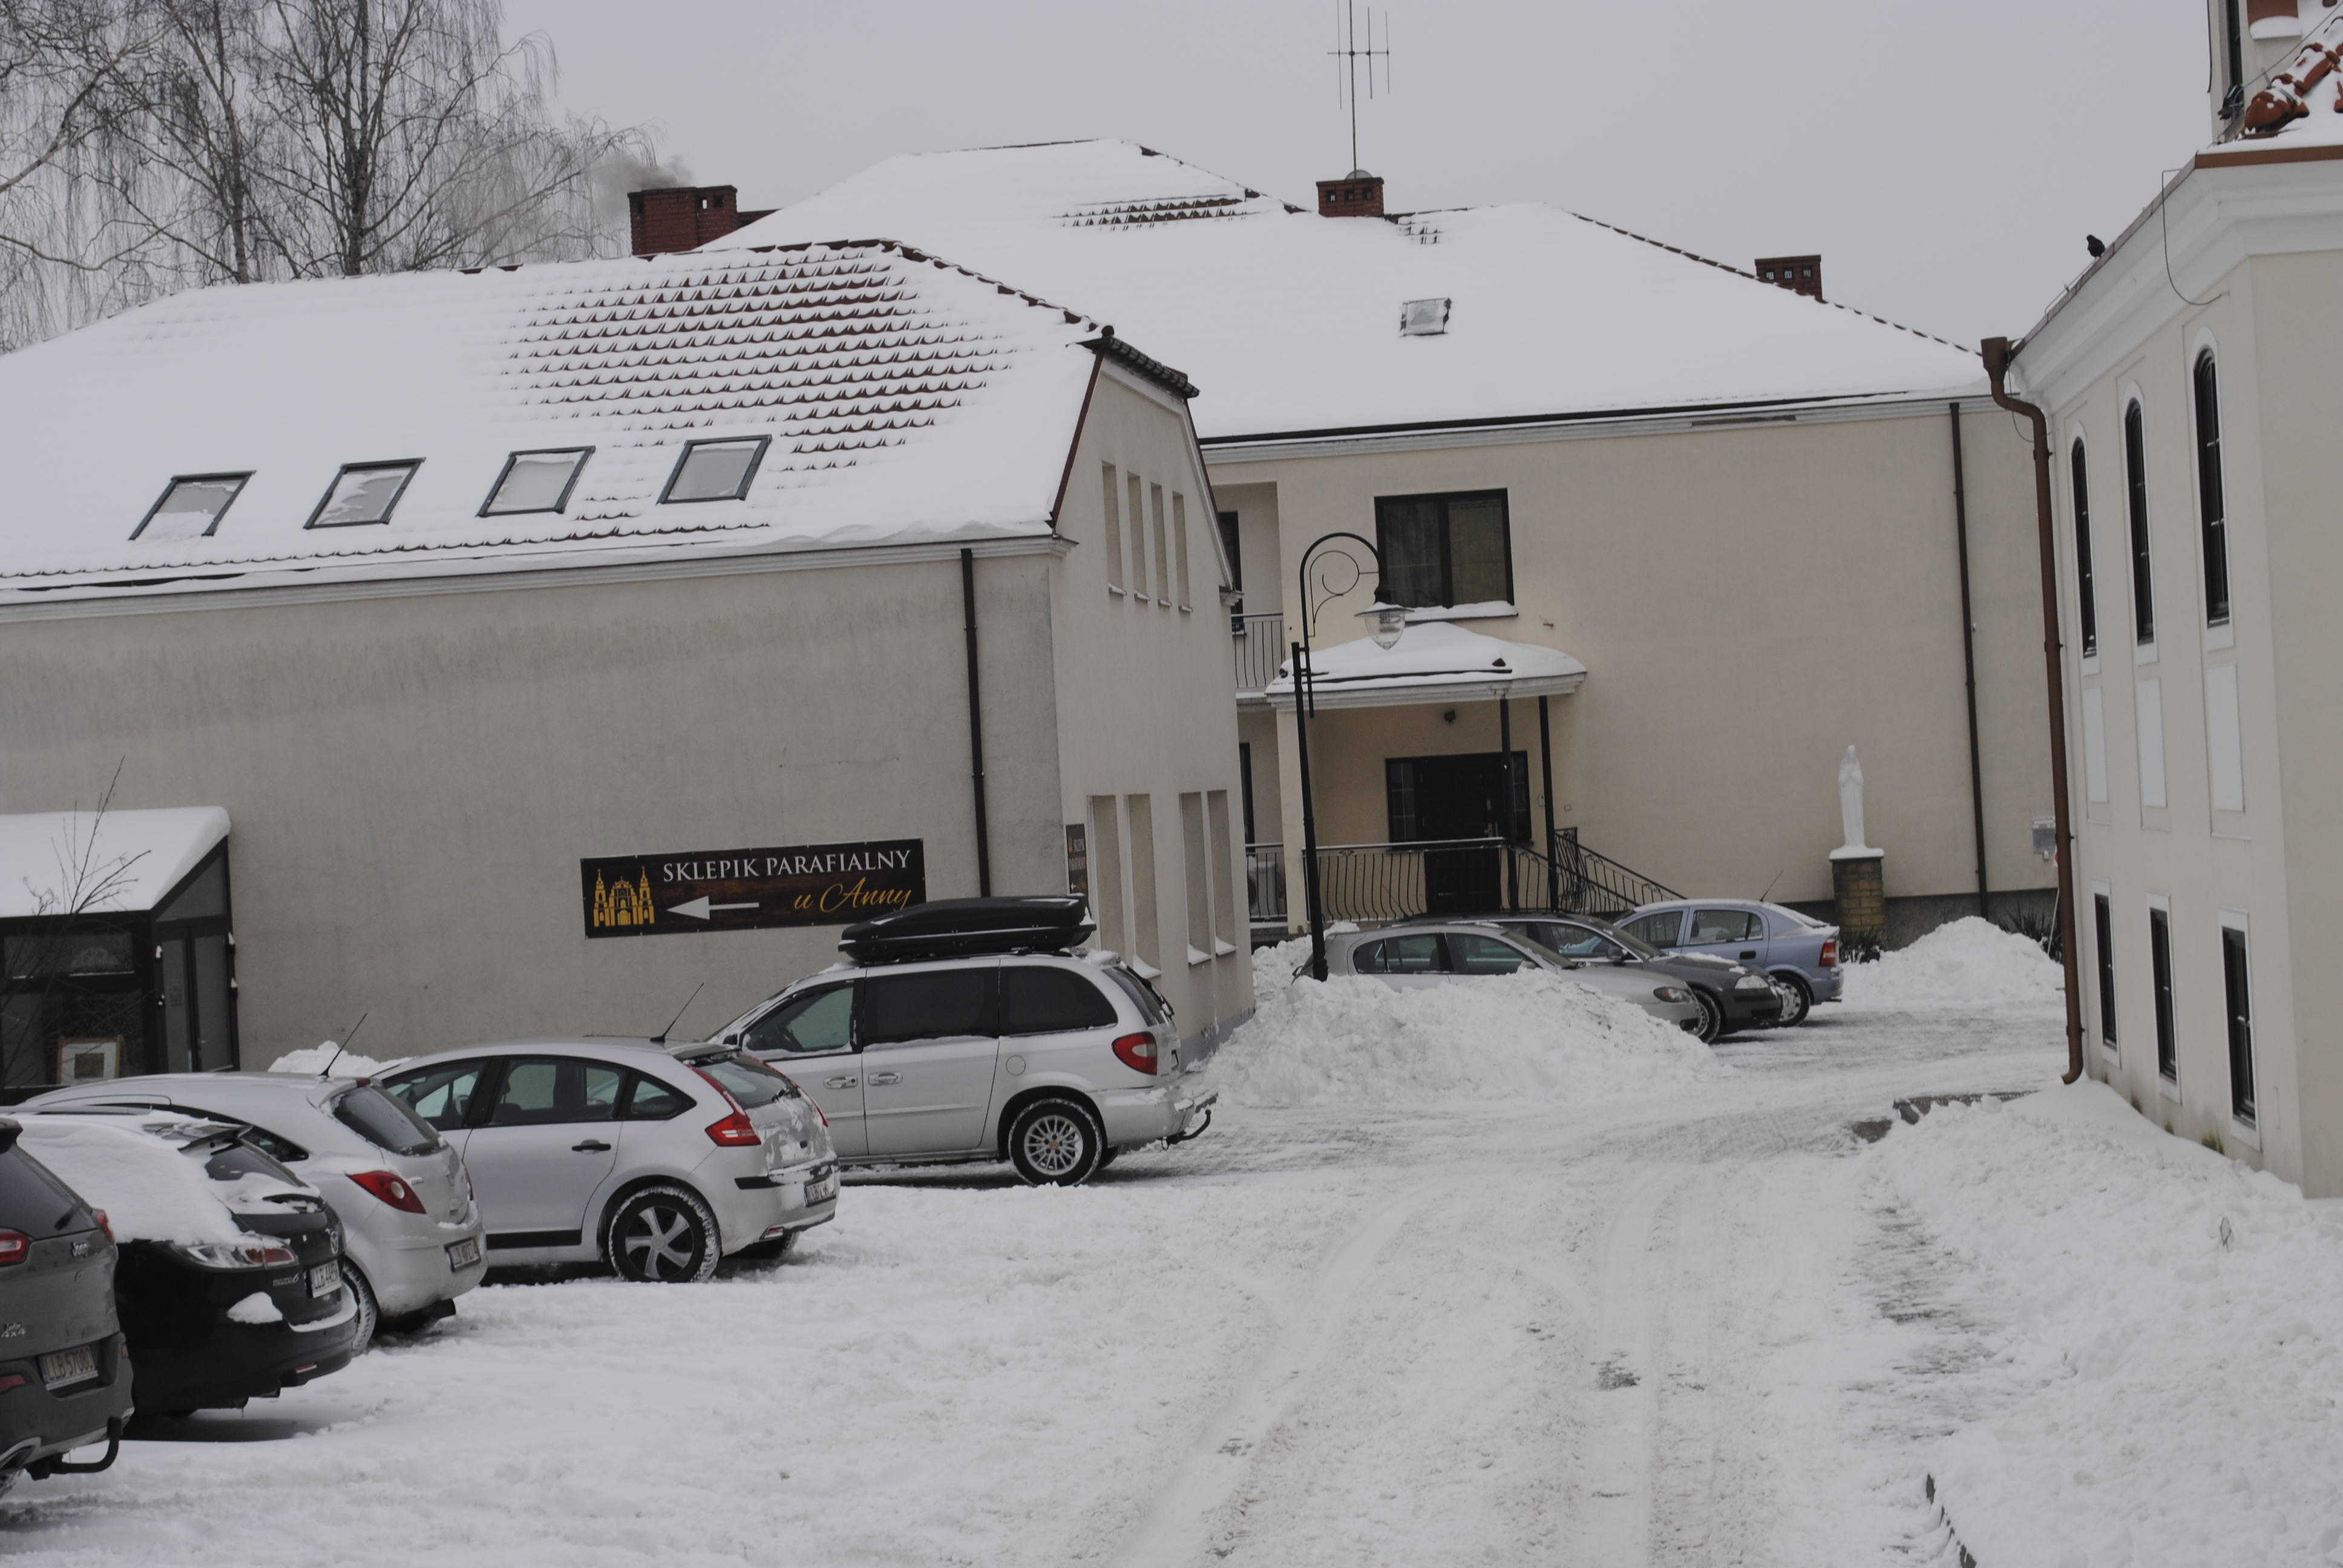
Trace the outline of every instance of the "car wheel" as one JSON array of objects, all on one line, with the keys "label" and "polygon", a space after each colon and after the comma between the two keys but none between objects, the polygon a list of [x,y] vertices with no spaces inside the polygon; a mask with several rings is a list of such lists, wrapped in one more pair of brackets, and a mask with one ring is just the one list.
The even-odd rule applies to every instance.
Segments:
[{"label": "car wheel", "polygon": [[713,1214],[697,1195],[681,1187],[658,1186],[634,1193],[620,1206],[609,1223],[605,1247],[608,1262],[626,1280],[647,1282],[698,1282],[712,1275],[720,1259],[719,1231]]},{"label": "car wheel", "polygon": [[1725,1030],[1725,1017],[1721,1002],[1704,990],[1692,987],[1692,995],[1701,1010],[1701,1015],[1695,1033],[1703,1042],[1714,1045]]},{"label": "car wheel", "polygon": [[1795,1027],[1803,1023],[1810,1014],[1813,1004],[1811,991],[1803,980],[1795,975],[1779,974],[1769,977],[1783,1003],[1782,1010],[1774,1027],[1784,1028]]},{"label": "car wheel", "polygon": [[1086,1106],[1071,1099],[1039,1100],[1021,1110],[1013,1122],[1009,1140],[1011,1158],[1019,1174],[1030,1184],[1071,1186],[1086,1181],[1100,1168],[1103,1152],[1102,1131],[1094,1113]]},{"label": "car wheel", "polygon": [[340,1264],[345,1289],[350,1292],[357,1307],[351,1351],[353,1356],[362,1353],[370,1346],[381,1324],[377,1299],[365,1275],[346,1255]]},{"label": "car wheel", "polygon": [[1103,1171],[1114,1162],[1121,1151],[1111,1148],[1103,1151],[1096,1167],[1097,1171]]},{"label": "car wheel", "polygon": [[753,1264],[779,1263],[794,1251],[801,1232],[790,1231],[773,1240],[761,1241],[744,1247],[733,1255],[735,1261]]}]

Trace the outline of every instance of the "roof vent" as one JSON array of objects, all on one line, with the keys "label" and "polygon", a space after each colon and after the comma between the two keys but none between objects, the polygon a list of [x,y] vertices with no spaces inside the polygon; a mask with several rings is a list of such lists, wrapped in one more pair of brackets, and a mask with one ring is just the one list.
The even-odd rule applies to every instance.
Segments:
[{"label": "roof vent", "polygon": [[1403,336],[1438,336],[1445,333],[1453,302],[1448,297],[1407,301],[1403,304],[1400,329]]},{"label": "roof vent", "polygon": [[1819,301],[1823,299],[1820,255],[1806,255],[1756,259],[1752,268],[1761,279]]},{"label": "roof vent", "polygon": [[1342,179],[1317,182],[1319,216],[1332,217],[1353,216],[1384,216],[1383,180],[1361,169],[1354,169]]}]

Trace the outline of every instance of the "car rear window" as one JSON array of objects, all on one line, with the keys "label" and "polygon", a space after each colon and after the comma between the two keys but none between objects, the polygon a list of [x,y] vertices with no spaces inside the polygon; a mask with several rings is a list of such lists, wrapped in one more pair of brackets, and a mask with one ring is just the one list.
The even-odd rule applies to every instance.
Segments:
[{"label": "car rear window", "polygon": [[377,1147],[404,1155],[419,1155],[435,1151],[443,1142],[437,1131],[402,1101],[372,1086],[357,1086],[334,1102],[331,1110],[336,1119]]},{"label": "car rear window", "polygon": [[266,1154],[245,1142],[239,1141],[201,1147],[197,1151],[204,1157],[206,1175],[214,1181],[233,1182],[246,1175],[258,1174],[297,1186],[301,1180]]},{"label": "car rear window", "polygon": [[28,1154],[15,1149],[0,1154],[0,1225],[35,1237],[84,1228],[93,1223],[77,1196]]},{"label": "car rear window", "polygon": [[1011,965],[1002,970],[1002,1034],[1012,1037],[1113,1027],[1118,1016],[1112,1002],[1087,975],[1071,970],[1034,965]]},{"label": "car rear window", "polygon": [[748,1052],[736,1051],[719,1056],[695,1059],[689,1064],[726,1090],[743,1109],[754,1109],[791,1095],[795,1088],[786,1077]]},{"label": "car rear window", "polygon": [[1138,1005],[1142,1014],[1151,1023],[1163,1022],[1171,1018],[1172,1010],[1168,1003],[1145,978],[1121,965],[1101,970]]}]

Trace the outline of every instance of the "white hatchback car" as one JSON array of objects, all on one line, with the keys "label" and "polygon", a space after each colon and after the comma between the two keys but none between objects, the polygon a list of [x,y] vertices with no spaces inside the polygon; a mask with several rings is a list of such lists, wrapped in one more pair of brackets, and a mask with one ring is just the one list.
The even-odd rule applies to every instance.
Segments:
[{"label": "white hatchback car", "polygon": [[746,1052],[702,1044],[670,1048],[652,1041],[551,1040],[486,1045],[407,1060],[380,1076],[379,1083],[459,1148],[485,1213],[489,1262],[506,1267],[604,1261],[628,1280],[669,1282],[706,1280],[723,1257],[749,1251],[779,1257],[803,1231],[834,1217],[838,1195],[837,1164],[828,1126],[797,1085]]},{"label": "white hatchback car", "polygon": [[453,1312],[453,1298],[475,1287],[484,1272],[483,1223],[457,1150],[403,1104],[364,1082],[290,1073],[215,1072],[154,1075],[80,1084],[39,1096],[25,1108],[46,1111],[89,1105],[166,1107],[214,1121],[245,1124],[247,1141],[316,1188],[345,1228],[344,1270],[359,1313],[354,1350],[364,1351],[379,1323],[412,1328]]}]

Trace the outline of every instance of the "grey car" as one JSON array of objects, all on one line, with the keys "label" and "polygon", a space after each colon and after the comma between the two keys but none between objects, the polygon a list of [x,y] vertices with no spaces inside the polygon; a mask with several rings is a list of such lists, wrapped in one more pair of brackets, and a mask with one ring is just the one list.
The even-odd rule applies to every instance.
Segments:
[{"label": "grey car", "polygon": [[485,1271],[484,1223],[458,1152],[439,1132],[381,1090],[350,1080],[268,1071],[143,1076],[77,1085],[40,1096],[26,1108],[47,1111],[85,1105],[162,1106],[250,1129],[246,1140],[317,1189],[345,1229],[344,1273],[358,1309],[354,1351],[364,1351],[380,1324],[409,1329],[452,1312],[454,1298],[477,1286]]},{"label": "grey car", "polygon": [[[1502,913],[1473,917],[1502,929],[1513,930],[1564,956],[1586,964],[1608,964],[1670,976],[1691,992],[1704,1012],[1698,1031],[1704,1043],[1746,1029],[1773,1027],[1779,1021],[1785,1004],[1774,981],[1749,966],[1705,953],[1668,952],[1594,917],[1560,914]],[[1400,924],[1417,927],[1438,920],[1440,917],[1421,917]]]},{"label": "grey car", "polygon": [[[22,1475],[101,1471],[112,1463],[132,1404],[132,1369],[124,1351],[115,1297],[116,1248],[106,1219],[17,1144],[20,1123],[0,1117],[0,1493]],[[66,1457],[75,1448],[103,1442],[109,1447],[96,1462],[72,1462]]]},{"label": "grey car", "polygon": [[1837,1001],[1842,997],[1837,929],[1787,908],[1756,900],[1713,899],[1669,900],[1643,906],[1619,926],[1653,946],[1680,952],[1705,953],[1747,965],[1770,976],[1782,992],[1785,1009],[1779,1023],[1787,1028],[1805,1021],[1815,1002]]},{"label": "grey car", "polygon": [[1582,963],[1564,956],[1519,933],[1486,922],[1440,920],[1327,938],[1328,973],[1370,977],[1402,990],[1452,983],[1463,978],[1511,973],[1529,966],[1560,973],[1590,989],[1641,1007],[1657,1020],[1698,1034],[1704,1014],[1692,992],[1665,977],[1642,970]]}]

